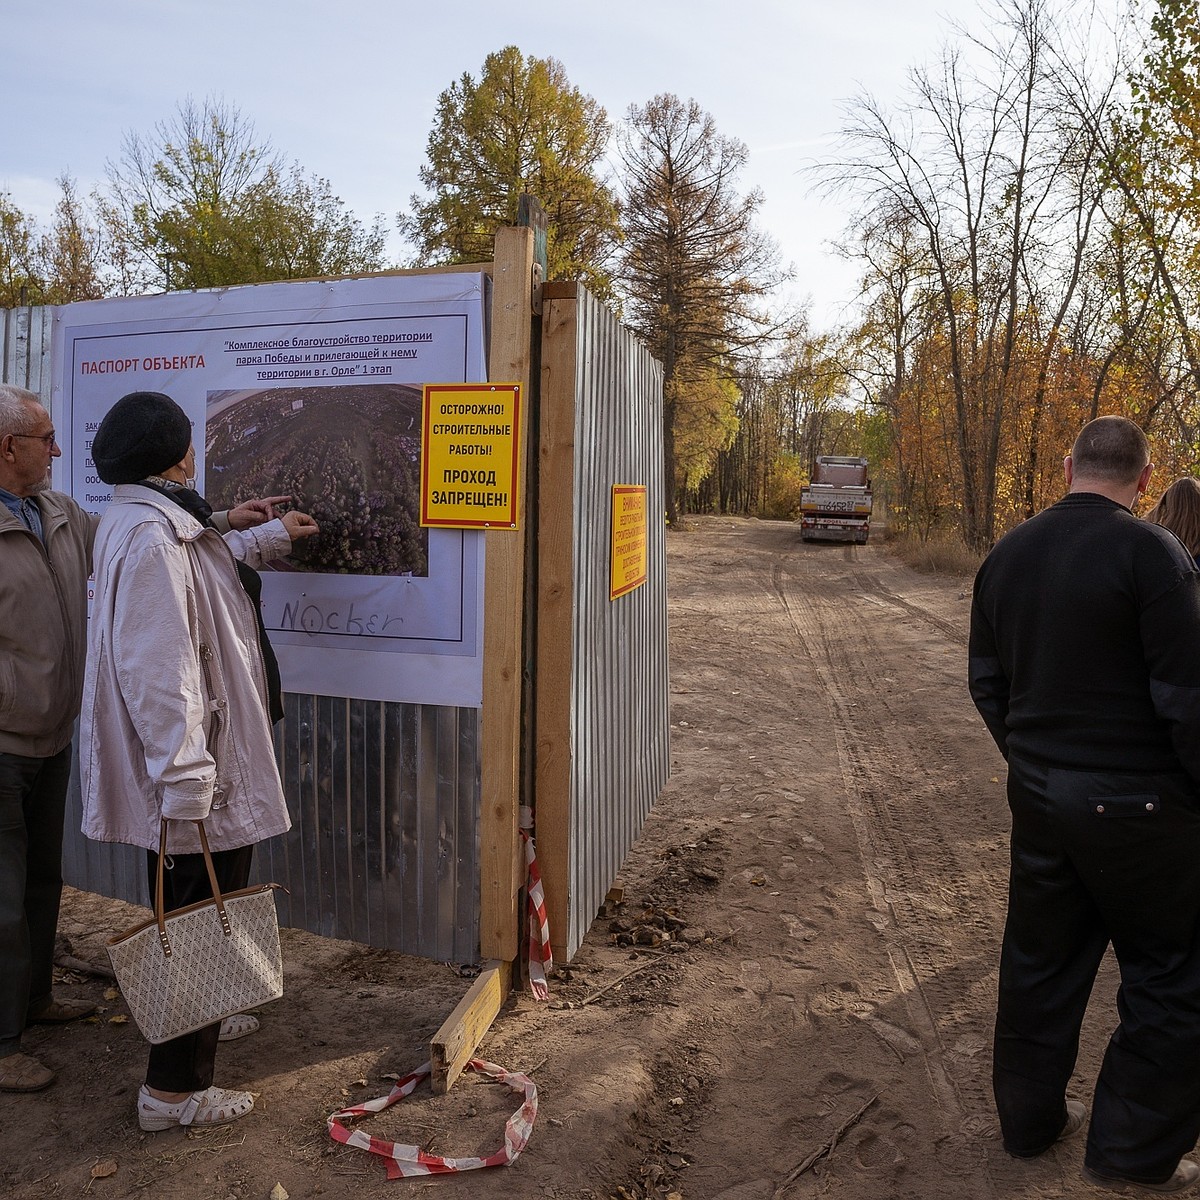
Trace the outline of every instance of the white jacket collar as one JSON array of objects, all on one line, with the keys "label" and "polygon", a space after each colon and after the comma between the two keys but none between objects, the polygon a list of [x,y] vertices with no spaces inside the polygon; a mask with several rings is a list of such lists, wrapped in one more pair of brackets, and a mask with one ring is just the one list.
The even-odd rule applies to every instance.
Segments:
[{"label": "white jacket collar", "polygon": [[156,509],[167,519],[180,541],[187,542],[194,541],[205,532],[205,527],[195,518],[160,492],[138,484],[118,484],[113,487],[113,503],[143,505]]}]

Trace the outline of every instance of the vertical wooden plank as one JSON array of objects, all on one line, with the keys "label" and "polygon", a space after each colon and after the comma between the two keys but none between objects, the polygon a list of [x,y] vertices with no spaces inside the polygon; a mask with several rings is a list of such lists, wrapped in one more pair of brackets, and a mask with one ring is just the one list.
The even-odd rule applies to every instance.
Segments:
[{"label": "vertical wooden plank", "polygon": [[551,284],[544,291],[538,460],[540,503],[538,517],[538,611],[535,780],[537,846],[553,952],[558,961],[566,961],[570,912],[571,814],[574,710],[573,697],[574,667],[573,663],[575,464],[578,304],[574,295],[562,296],[564,285]]},{"label": "vertical wooden plank", "polygon": [[[518,893],[520,884],[518,820],[523,633],[524,538],[520,531],[491,530],[486,533],[484,668],[481,722],[480,907],[480,952],[484,959],[514,960],[518,946]],[[523,396],[520,434],[519,512],[526,521],[527,448],[525,435],[530,395],[530,361],[533,320],[531,296],[534,234],[529,228],[501,228],[497,233],[493,275],[492,320],[489,376],[493,381],[520,382]]]}]

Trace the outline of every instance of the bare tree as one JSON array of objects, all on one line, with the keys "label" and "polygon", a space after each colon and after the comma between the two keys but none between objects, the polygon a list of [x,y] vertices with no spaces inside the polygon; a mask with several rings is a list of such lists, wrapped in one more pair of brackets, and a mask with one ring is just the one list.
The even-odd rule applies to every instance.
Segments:
[{"label": "bare tree", "polygon": [[908,405],[915,378],[918,349],[932,340],[937,328],[938,298],[920,227],[902,211],[883,209],[859,226],[854,244],[842,247],[845,254],[863,264],[862,286],[863,314],[844,351],[845,370],[867,409],[885,422],[893,468],[892,517],[899,526],[927,537],[941,516],[934,458],[928,452],[931,435],[924,426],[927,405]]},{"label": "bare tree", "polygon": [[[1200,53],[1200,11],[1195,0],[1166,0],[1154,8],[1138,49],[1123,58],[1129,90],[1119,107],[1098,104],[1093,82],[1069,56],[1059,64],[1064,108],[1096,141],[1105,191],[1106,240],[1098,262],[1105,286],[1096,290],[1096,308],[1111,340],[1104,371],[1123,365],[1138,374],[1147,392],[1140,416],[1146,426],[1162,410],[1172,415],[1176,437],[1200,454],[1197,408],[1200,391],[1200,155],[1198,148],[1200,85],[1195,64]],[[1096,381],[1097,399],[1104,380]]]},{"label": "bare tree", "polygon": [[[936,67],[913,72],[911,101],[895,116],[867,95],[853,103],[844,133],[849,155],[824,169],[828,185],[854,194],[866,212],[868,226],[883,228],[899,220],[921,233],[921,265],[928,273],[944,347],[962,531],[969,546],[986,549],[996,534],[998,473],[1005,442],[1025,422],[1026,481],[1036,474],[1046,376],[1054,345],[1080,280],[1099,191],[1086,182],[1094,176],[1096,138],[1061,119],[1061,103],[1049,69],[1059,30],[1044,0],[1000,0],[989,43],[964,40],[946,47]],[[1030,388],[1030,345],[1040,344],[1040,383]]]}]

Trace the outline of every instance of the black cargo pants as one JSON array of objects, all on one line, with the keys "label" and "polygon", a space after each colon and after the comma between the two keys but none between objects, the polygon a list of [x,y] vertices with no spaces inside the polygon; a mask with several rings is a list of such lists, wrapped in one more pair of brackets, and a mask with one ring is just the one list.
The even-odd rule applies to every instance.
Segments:
[{"label": "black cargo pants", "polygon": [[1045,767],[1010,759],[1008,793],[1013,820],[1009,908],[1001,960],[993,1080],[1005,1148],[1014,1155],[1033,1156],[1051,1146],[1065,1123],[1065,1092],[1075,1064],[1081,1024],[1098,967],[1110,940],[1122,974],[1116,1002],[1121,1023],[1111,1038],[1095,1088],[1085,1160],[1089,1167],[1152,1184],[1166,1180],[1200,1133],[1200,795],[1185,776],[1096,774]]}]

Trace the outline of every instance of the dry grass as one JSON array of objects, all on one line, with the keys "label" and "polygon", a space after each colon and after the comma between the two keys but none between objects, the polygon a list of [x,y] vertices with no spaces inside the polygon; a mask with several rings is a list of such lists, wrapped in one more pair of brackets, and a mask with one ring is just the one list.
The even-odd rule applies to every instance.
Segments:
[{"label": "dry grass", "polygon": [[967,578],[974,575],[982,561],[983,556],[970,549],[956,536],[944,534],[934,535],[925,541],[911,534],[899,534],[888,541],[889,549],[909,565],[923,573],[935,573]]}]

